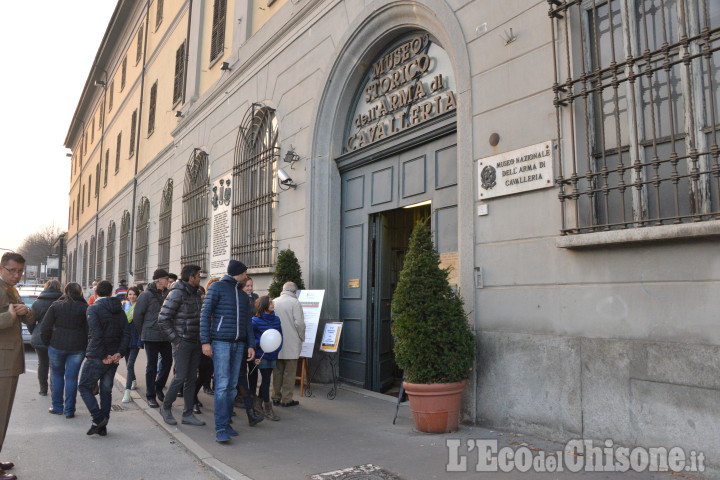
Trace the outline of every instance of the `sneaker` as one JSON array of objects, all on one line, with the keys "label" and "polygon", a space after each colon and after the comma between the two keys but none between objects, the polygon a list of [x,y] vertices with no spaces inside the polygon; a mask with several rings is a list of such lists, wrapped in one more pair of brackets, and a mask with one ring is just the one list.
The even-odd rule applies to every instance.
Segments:
[{"label": "sneaker", "polygon": [[221,443],[226,443],[230,441],[230,436],[227,431],[223,430],[216,432],[216,442]]},{"label": "sneaker", "polygon": [[107,434],[107,430],[106,426],[104,426],[98,428],[98,434],[101,436],[106,436]]},{"label": "sneaker", "polygon": [[131,400],[131,390],[127,389],[126,389],[124,393],[124,395],[122,399],[122,403],[129,403]]},{"label": "sneaker", "polygon": [[58,415],[62,415],[63,413],[64,412],[54,410],[51,406],[48,411],[51,414]]},{"label": "sneaker", "polygon": [[193,413],[196,414],[201,414],[202,412],[200,409],[200,405],[201,404],[197,403],[193,406]]},{"label": "sneaker", "polygon": [[155,398],[147,398],[147,402],[150,407],[153,408],[159,408],[159,405]]},{"label": "sneaker", "polygon": [[[91,426],[89,430],[88,430],[86,434],[89,435],[100,434],[101,430],[104,429],[107,424],[110,418],[106,417],[105,416],[102,420],[98,421],[93,421]],[[105,433],[106,435],[106,431],[105,429]]]},{"label": "sneaker", "polygon": [[133,380],[131,386],[130,390],[135,390],[137,389],[137,385],[136,380]]},{"label": "sneaker", "polygon": [[233,436],[237,436],[239,435],[238,432],[228,425],[226,428],[226,432],[230,435]]},{"label": "sneaker", "polygon": [[159,410],[162,417],[165,422],[166,423],[170,425],[177,425],[177,421],[173,417],[171,409],[167,408],[163,405],[161,405]]},{"label": "sneaker", "polygon": [[90,428],[86,433],[86,435],[90,435],[99,434],[99,429],[102,427],[100,427],[95,423],[93,422]]},{"label": "sneaker", "polygon": [[290,407],[297,406],[299,405],[299,401],[295,400],[293,400],[289,402],[281,403],[282,408],[283,407]]},{"label": "sneaker", "polygon": [[203,421],[199,419],[192,414],[188,415],[183,415],[182,420],[182,424],[192,425],[197,426],[203,426],[207,424]]}]

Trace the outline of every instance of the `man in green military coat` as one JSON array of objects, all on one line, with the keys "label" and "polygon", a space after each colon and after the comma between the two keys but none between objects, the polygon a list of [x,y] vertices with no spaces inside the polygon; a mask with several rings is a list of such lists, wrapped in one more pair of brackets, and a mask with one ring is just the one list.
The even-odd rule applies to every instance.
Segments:
[{"label": "man in green military coat", "polygon": [[[6,252],[0,260],[0,452],[2,450],[19,377],[25,371],[24,354],[24,347],[21,331],[21,323],[27,323],[32,321],[32,315],[24,304],[15,287],[23,275],[25,263],[25,259],[19,254],[12,252]],[[17,476],[6,472],[15,466],[10,462],[0,462],[0,480],[15,480]]]}]

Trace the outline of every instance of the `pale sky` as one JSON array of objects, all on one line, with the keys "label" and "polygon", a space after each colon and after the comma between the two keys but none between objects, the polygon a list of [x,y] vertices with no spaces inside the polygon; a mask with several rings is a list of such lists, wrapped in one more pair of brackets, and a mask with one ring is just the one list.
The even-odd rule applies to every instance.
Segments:
[{"label": "pale sky", "polygon": [[41,0],[34,2],[4,2],[0,19],[0,91],[2,95],[0,119],[0,139],[4,152],[0,156],[0,177],[2,196],[2,225],[0,229],[0,248],[16,249],[27,235],[53,223],[67,231],[70,162],[63,144],[74,112],[97,51],[116,4],[116,0]]}]

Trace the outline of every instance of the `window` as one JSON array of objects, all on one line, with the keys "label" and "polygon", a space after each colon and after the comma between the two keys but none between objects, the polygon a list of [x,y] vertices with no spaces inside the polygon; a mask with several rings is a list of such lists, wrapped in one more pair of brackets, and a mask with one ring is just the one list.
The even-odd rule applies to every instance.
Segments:
[{"label": "window", "polygon": [[156,30],[162,22],[163,16],[163,0],[156,0],[157,4],[156,7],[156,19],[155,26]]},{"label": "window", "polygon": [[135,271],[134,282],[140,282],[147,281],[148,256],[149,218],[150,206],[149,201],[146,197],[142,197],[138,206],[137,216],[136,235],[135,266]]},{"label": "window", "polygon": [[120,162],[121,149],[122,133],[120,132],[117,137],[116,155],[115,168],[115,174],[117,174],[119,170]]},{"label": "window", "polygon": [[75,214],[75,202],[74,200],[72,206],[71,221],[72,219],[71,224],[74,224]]},{"label": "window", "polygon": [[100,118],[98,126],[98,130],[102,130],[104,124],[105,114],[105,101],[103,98],[100,109]]},{"label": "window", "polygon": [[127,63],[127,57],[126,55],[123,59],[122,63],[121,72],[121,80],[120,91],[123,91],[126,83]]},{"label": "window", "polygon": [[85,203],[84,205],[85,191],[85,186],[83,183],[82,188],[82,195],[79,200],[80,200],[81,207],[82,213],[84,213],[84,209]]},{"label": "window", "polygon": [[95,116],[93,116],[92,121],[92,127],[90,131],[91,133],[91,144],[94,143],[95,127]]},{"label": "window", "polygon": [[206,261],[208,213],[209,183],[208,160],[207,152],[195,148],[186,167],[183,194],[182,226],[181,230],[182,236],[181,265],[196,264],[204,271],[208,271]]},{"label": "window", "polygon": [[106,262],[106,272],[105,279],[113,283],[114,277],[114,249],[116,229],[115,222],[111,221],[108,227],[107,234]]},{"label": "window", "polygon": [[103,187],[107,186],[108,179],[109,163],[109,149],[107,149],[105,153],[105,169],[104,174]]},{"label": "window", "polygon": [[159,219],[158,261],[158,268],[169,269],[170,246],[171,228],[172,203],[173,189],[173,179],[168,179],[164,188],[161,201],[161,207]]},{"label": "window", "polygon": [[96,239],[94,235],[91,237],[89,249],[89,259],[88,268],[89,272],[88,274],[89,286],[96,280],[95,274],[96,260]]},{"label": "window", "polygon": [[232,182],[232,258],[242,258],[247,267],[269,267],[275,263],[277,244],[275,229],[274,210],[276,195],[276,184],[274,174],[279,153],[277,120],[272,109],[264,107],[248,111],[240,127],[236,144]]},{"label": "window", "polygon": [[84,134],[83,137],[83,148],[84,154],[87,154],[87,144],[88,138],[87,134]]},{"label": "window", "polygon": [[183,42],[176,52],[175,67],[173,94],[173,107],[182,100],[185,66],[185,42]]},{"label": "window", "polygon": [[150,99],[148,121],[148,136],[152,135],[154,131],[155,121],[156,103],[157,97],[157,88],[158,84],[157,80],[152,86],[150,92]]},{"label": "window", "polygon": [[99,194],[99,190],[101,173],[101,162],[99,161],[96,167],[96,178],[95,191],[94,195],[96,198]]},{"label": "window", "polygon": [[102,270],[103,266],[103,253],[105,237],[104,234],[104,230],[101,229],[99,232],[97,242],[96,267],[96,279],[100,280],[104,278]]},{"label": "window", "polygon": [[119,252],[118,271],[118,281],[128,278],[128,274],[129,266],[128,262],[129,258],[130,224],[130,213],[126,210],[124,212],[122,217],[119,241],[120,248]]},{"label": "window", "polygon": [[79,225],[79,220],[81,205],[81,192],[79,191],[78,190],[76,203],[77,205],[76,216],[76,220]]},{"label": "window", "polygon": [[88,243],[89,242],[85,241],[83,249],[82,263],[81,267],[82,273],[82,281],[81,285],[85,287],[87,284],[87,277],[88,271],[87,267],[88,263]]},{"label": "window", "polygon": [[132,115],[131,120],[130,140],[129,147],[129,157],[132,157],[134,155],[135,147],[136,134],[137,120],[137,110],[135,110]]},{"label": "window", "polygon": [[73,264],[73,257],[74,259],[73,253],[70,253],[67,265],[68,265],[67,277],[67,281],[69,282],[73,281],[74,278],[72,270]]},{"label": "window", "polygon": [[140,25],[138,32],[137,42],[136,59],[136,65],[139,63],[142,57],[143,37],[143,25]]},{"label": "window", "polygon": [[720,126],[720,3],[706,0],[608,0],[552,2],[550,13],[556,37],[563,40],[567,31],[580,46],[571,50],[565,40],[554,46],[559,59],[556,66],[555,101],[558,118],[567,115],[575,128],[574,147],[559,154],[560,171],[558,180],[563,221],[562,234],[572,234],[711,220],[720,212],[720,180],[717,148]]},{"label": "window", "polygon": [[92,175],[89,175],[88,178],[88,194],[87,198],[88,206],[90,206],[92,191]]},{"label": "window", "polygon": [[108,114],[111,110],[112,112],[113,105],[114,81],[111,81],[108,87],[108,96],[109,94],[108,101]]},{"label": "window", "polygon": [[221,56],[224,50],[224,49],[226,14],[227,0],[214,0],[211,37],[211,44],[210,61],[212,62]]}]

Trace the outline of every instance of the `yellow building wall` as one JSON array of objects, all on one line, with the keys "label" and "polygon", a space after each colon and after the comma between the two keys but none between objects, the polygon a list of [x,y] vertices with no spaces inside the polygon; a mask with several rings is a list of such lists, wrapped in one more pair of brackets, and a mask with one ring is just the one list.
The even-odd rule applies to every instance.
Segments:
[{"label": "yellow building wall", "polygon": [[252,0],[251,19],[251,31],[253,35],[288,1],[286,0],[276,0],[271,6],[267,6],[268,0]]},{"label": "yellow building wall", "polygon": [[212,28],[212,23],[214,2],[208,0],[204,5],[202,33],[203,38],[199,39],[200,43],[200,66],[201,72],[198,91],[199,95],[203,95],[222,75],[224,72],[220,70],[221,64],[231,54],[235,13],[234,10],[235,2],[231,1],[227,1],[227,10],[226,14],[224,48],[223,52],[211,65],[210,60],[210,55]]}]

